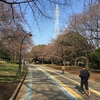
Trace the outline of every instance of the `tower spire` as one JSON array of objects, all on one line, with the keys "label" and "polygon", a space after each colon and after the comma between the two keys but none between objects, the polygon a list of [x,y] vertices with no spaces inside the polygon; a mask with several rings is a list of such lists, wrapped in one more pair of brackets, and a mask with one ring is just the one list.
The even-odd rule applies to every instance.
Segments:
[{"label": "tower spire", "polygon": [[54,34],[54,38],[58,38],[57,37],[59,33],[59,18],[60,14],[59,13],[59,9],[58,4],[56,4],[55,15],[55,23]]}]

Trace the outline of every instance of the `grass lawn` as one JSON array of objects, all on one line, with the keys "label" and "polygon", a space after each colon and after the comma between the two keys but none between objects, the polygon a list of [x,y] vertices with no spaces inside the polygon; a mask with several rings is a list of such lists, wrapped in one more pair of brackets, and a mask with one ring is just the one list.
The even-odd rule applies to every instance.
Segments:
[{"label": "grass lawn", "polygon": [[19,82],[22,78],[26,70],[25,71],[25,67],[23,73],[18,73],[18,64],[11,63],[7,63],[4,61],[0,61],[0,82]]}]

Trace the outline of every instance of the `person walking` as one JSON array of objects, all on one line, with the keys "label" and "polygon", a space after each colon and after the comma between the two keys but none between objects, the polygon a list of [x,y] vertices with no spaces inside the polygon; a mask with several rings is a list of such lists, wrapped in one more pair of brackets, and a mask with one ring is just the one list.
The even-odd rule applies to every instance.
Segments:
[{"label": "person walking", "polygon": [[65,68],[64,63],[62,66],[62,74],[64,74]]},{"label": "person walking", "polygon": [[86,69],[84,65],[83,64],[82,69],[80,72],[79,76],[81,79],[81,88],[83,95],[84,93],[84,87],[85,85],[85,89],[87,90],[87,95],[90,96],[90,91],[88,87],[88,82],[90,75],[89,71],[87,70]]}]

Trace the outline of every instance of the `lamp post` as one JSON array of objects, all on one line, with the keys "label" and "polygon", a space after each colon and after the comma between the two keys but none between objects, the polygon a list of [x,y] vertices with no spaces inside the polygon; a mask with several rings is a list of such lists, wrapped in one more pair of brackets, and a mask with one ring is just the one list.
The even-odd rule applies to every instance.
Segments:
[{"label": "lamp post", "polygon": [[19,72],[21,72],[21,65],[22,55],[21,57],[22,53],[22,45],[24,40],[28,35],[31,36],[33,35],[29,32],[29,33],[26,34],[23,38],[21,42],[19,55]]}]

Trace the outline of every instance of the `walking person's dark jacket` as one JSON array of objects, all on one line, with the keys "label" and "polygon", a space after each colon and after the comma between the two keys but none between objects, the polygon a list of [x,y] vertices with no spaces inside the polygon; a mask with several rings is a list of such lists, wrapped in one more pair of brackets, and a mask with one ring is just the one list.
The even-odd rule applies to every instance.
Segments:
[{"label": "walking person's dark jacket", "polygon": [[78,76],[80,76],[82,80],[88,80],[90,76],[90,73],[87,71],[89,70],[83,69],[80,71],[80,75]]}]

